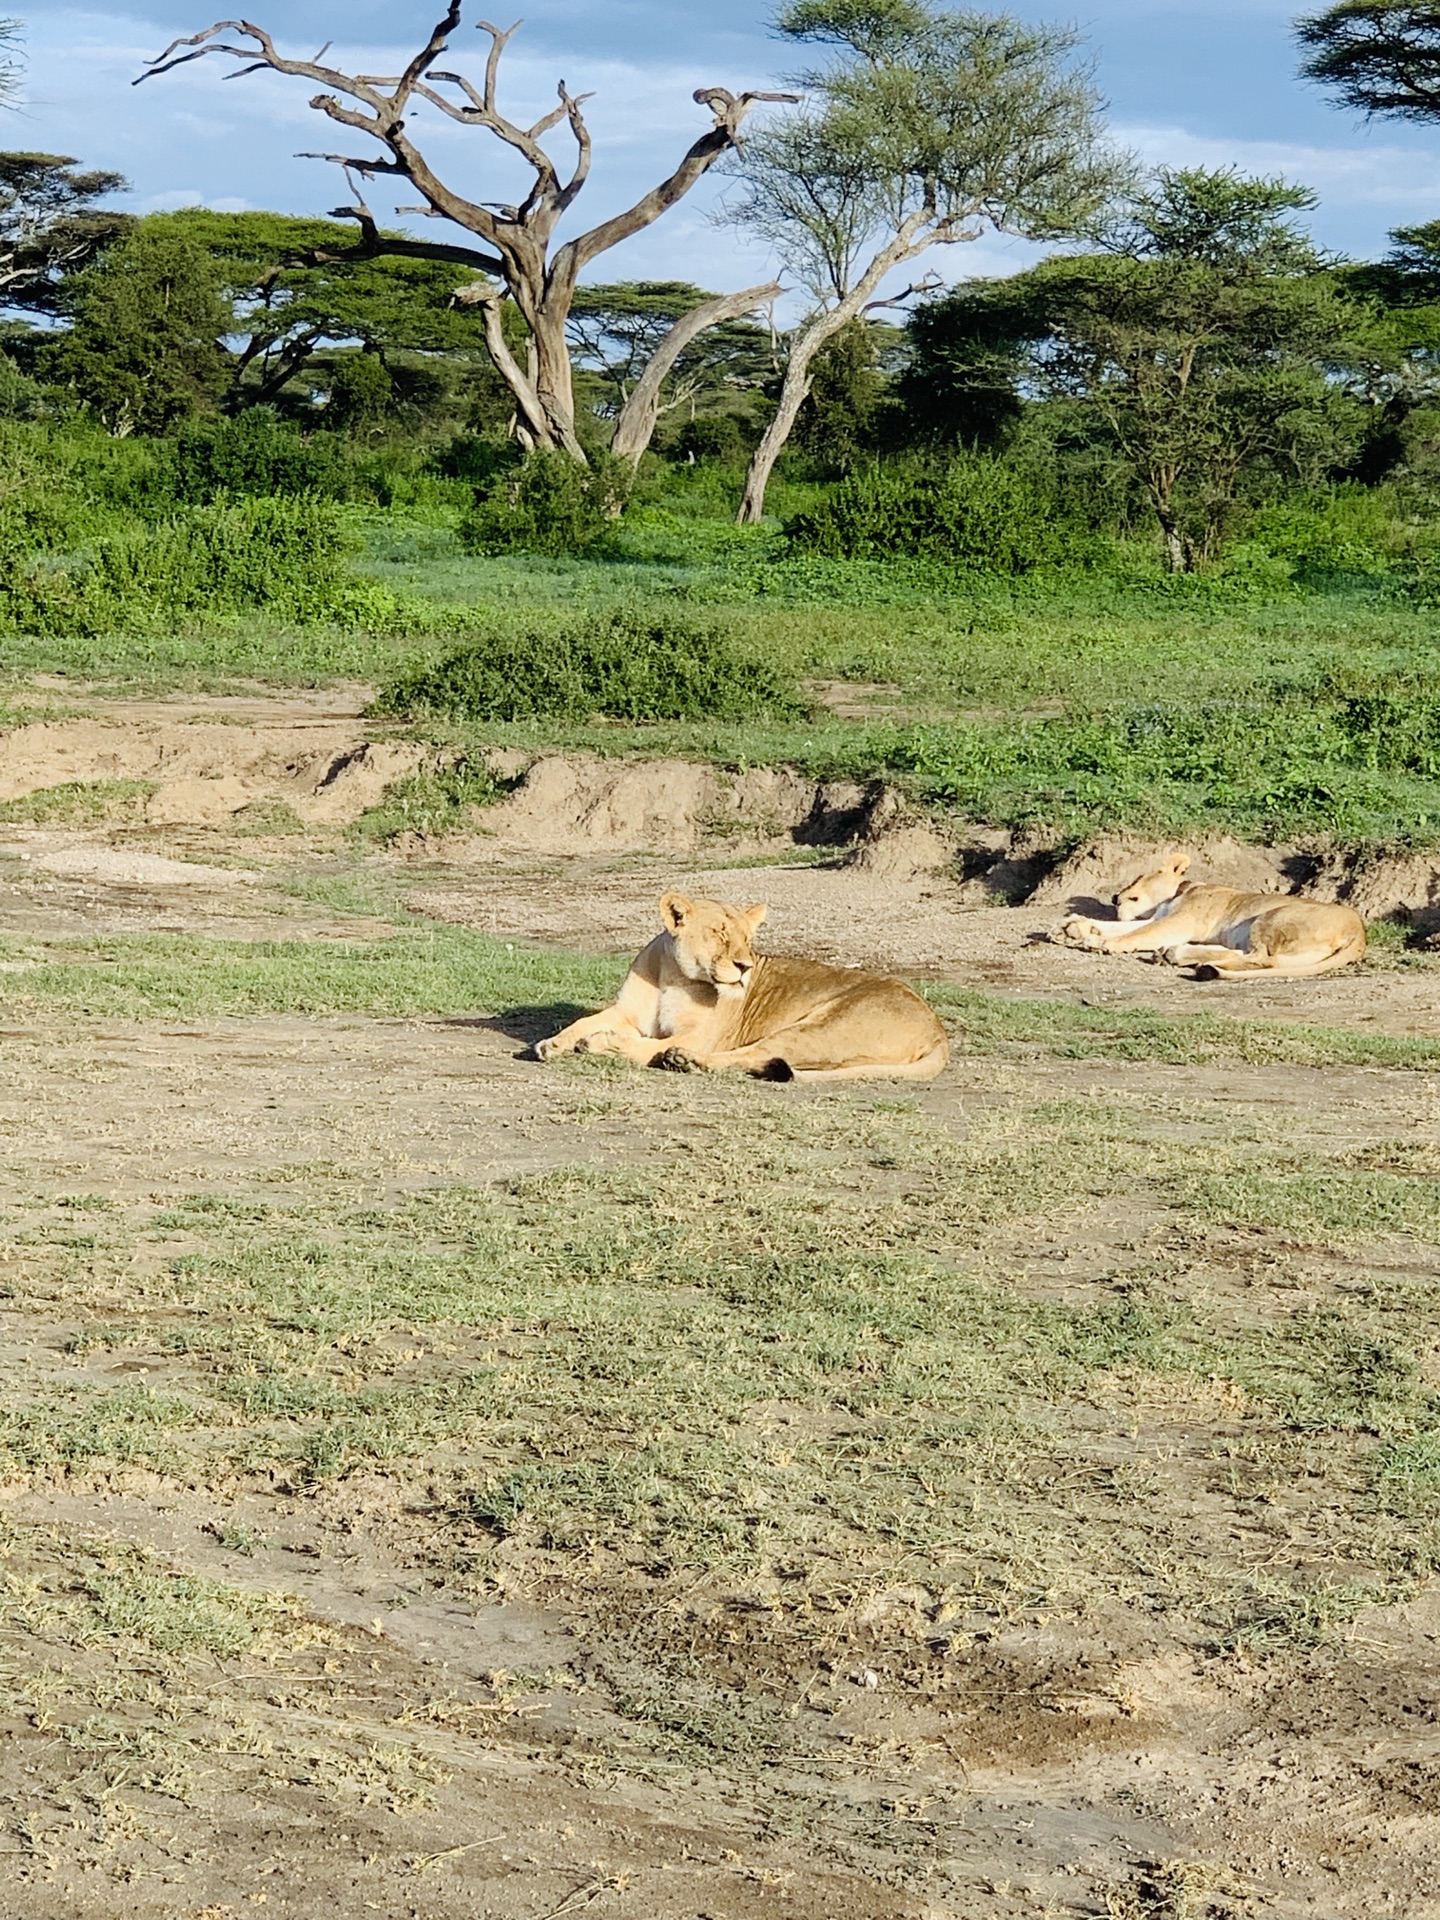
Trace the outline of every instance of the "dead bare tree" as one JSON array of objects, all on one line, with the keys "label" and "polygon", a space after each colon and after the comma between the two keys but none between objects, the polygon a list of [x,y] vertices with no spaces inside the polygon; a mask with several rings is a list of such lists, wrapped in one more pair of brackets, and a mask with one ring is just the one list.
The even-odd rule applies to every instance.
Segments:
[{"label": "dead bare tree", "polygon": [[[436,65],[461,22],[464,0],[451,0],[424,44],[399,75],[348,74],[323,62],[330,43],[312,60],[287,59],[265,30],[245,20],[226,20],[175,41],[150,64],[141,81],[214,53],[243,62],[229,78],[263,69],[312,81],[322,88],[309,103],[325,116],[378,142],[386,157],[308,154],[341,165],[355,198],[331,216],[358,222],[361,254],[391,253],[466,263],[499,284],[476,286],[490,352],[515,398],[518,431],[525,445],[585,458],[575,428],[572,371],[565,327],[580,274],[592,260],[650,225],[683,197],[723,155],[739,146],[742,123],[756,101],[795,99],[794,95],[701,88],[693,97],[713,113],[713,124],[689,149],[671,174],[627,209],[554,248],[557,227],[582,191],[591,170],[592,140],[581,109],[589,95],[573,95],[560,80],[557,106],[528,128],[503,115],[496,99],[501,58],[519,23],[505,31],[484,20],[477,27],[490,41],[481,83]],[[443,182],[412,137],[411,116],[422,102],[454,121],[486,131],[521,158],[535,178],[519,205],[471,200]],[[479,238],[484,247],[427,242],[381,231],[354,178],[401,178],[420,193],[422,207],[401,209],[449,221]],[[508,295],[530,330],[526,365],[502,337],[501,306]],[[567,174],[543,146],[544,137],[565,122],[577,149]],[[763,287],[748,303],[756,306],[771,294]],[[693,315],[679,323],[693,339]],[[239,46],[218,38],[227,32],[240,38]]]}]

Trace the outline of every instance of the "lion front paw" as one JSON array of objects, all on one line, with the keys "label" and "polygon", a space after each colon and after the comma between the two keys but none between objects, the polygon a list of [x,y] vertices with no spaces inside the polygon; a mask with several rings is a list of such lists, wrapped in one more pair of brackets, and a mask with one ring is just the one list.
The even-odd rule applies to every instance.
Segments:
[{"label": "lion front paw", "polygon": [[1063,943],[1089,951],[1099,951],[1103,949],[1104,931],[1098,923],[1084,916],[1073,915],[1065,920],[1060,930],[1060,938]]},{"label": "lion front paw", "polygon": [[558,1036],[535,1043],[532,1050],[533,1056],[539,1062],[546,1063],[560,1056],[564,1050]]},{"label": "lion front paw", "polygon": [[682,1048],[677,1046],[672,1046],[652,1057],[650,1064],[654,1069],[676,1073],[692,1073],[705,1071],[702,1064]]}]

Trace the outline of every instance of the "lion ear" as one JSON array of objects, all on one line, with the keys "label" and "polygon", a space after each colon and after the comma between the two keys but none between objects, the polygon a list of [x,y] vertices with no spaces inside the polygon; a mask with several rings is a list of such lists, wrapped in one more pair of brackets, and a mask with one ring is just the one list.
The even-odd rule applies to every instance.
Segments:
[{"label": "lion ear", "polygon": [[1192,856],[1184,851],[1173,856],[1170,863],[1172,870],[1182,874],[1189,870],[1192,863]]},{"label": "lion ear", "polygon": [[672,892],[663,896],[660,902],[660,915],[663,922],[672,932],[678,931],[687,917],[693,910],[693,903],[683,894]]},{"label": "lion ear", "polygon": [[768,906],[762,903],[749,906],[740,917],[747,923],[752,934],[757,931],[766,919],[768,912]]}]

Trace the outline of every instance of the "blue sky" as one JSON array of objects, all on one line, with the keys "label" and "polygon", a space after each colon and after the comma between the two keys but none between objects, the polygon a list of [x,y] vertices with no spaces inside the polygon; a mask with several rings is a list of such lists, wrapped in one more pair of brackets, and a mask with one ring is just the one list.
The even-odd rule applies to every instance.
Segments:
[{"label": "blue sky", "polygon": [[[993,0],[993,7],[1036,20],[1070,19],[1082,31],[1119,140],[1153,162],[1234,166],[1303,181],[1322,195],[1313,230],[1324,245],[1358,257],[1375,256],[1395,225],[1440,218],[1440,131],[1361,121],[1298,80],[1290,24],[1300,0],[1090,0],[1061,8],[1038,0]],[[68,5],[68,0],[9,0],[24,20],[28,70],[21,109],[6,115],[5,146],[63,152],[125,172],[135,187],[129,206],[140,212],[190,204],[322,213],[346,197],[337,171],[293,154],[350,139],[307,108],[307,85],[262,74],[225,82],[226,63],[205,60],[135,89],[128,83],[173,35],[209,24],[204,0],[132,0],[124,7]],[[597,94],[587,111],[597,139],[597,167],[578,209],[588,226],[658,180],[706,122],[689,96],[697,85],[759,86],[775,80],[794,53],[765,34],[766,4],[739,0],[532,0],[506,60],[503,101],[517,118],[549,108],[557,79]],[[311,57],[328,37],[342,66],[354,58],[382,71],[418,44],[432,20],[432,0],[246,0],[288,51]],[[598,264],[598,278],[681,277],[724,289],[768,276],[772,264],[707,218],[721,185],[710,181],[677,210]],[[457,185],[486,199],[505,197],[487,136],[437,122],[432,150]],[[1033,256],[1022,242],[990,237],[931,257],[945,277],[1012,271]],[[451,47],[457,65],[482,38],[464,28]],[[382,217],[389,211],[378,183],[373,200]]]}]

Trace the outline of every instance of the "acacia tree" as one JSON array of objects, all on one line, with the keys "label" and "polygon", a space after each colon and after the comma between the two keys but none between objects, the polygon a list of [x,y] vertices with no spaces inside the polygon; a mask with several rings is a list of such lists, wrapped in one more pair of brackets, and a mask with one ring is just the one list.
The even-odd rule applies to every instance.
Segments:
[{"label": "acacia tree", "polygon": [[241,342],[233,358],[224,406],[233,412],[272,402],[328,348],[357,346],[382,359],[395,352],[462,353],[482,350],[474,317],[454,305],[454,294],[471,279],[466,268],[451,263],[355,254],[348,230],[336,223],[265,212],[219,213],[206,209],[187,209],[149,218],[147,228],[171,227],[204,249],[236,311],[228,336]]},{"label": "acacia tree", "polygon": [[[403,180],[421,195],[423,213],[456,224],[484,245],[429,242],[381,231],[362,196],[331,215],[358,223],[361,252],[461,263],[485,276],[470,291],[483,316],[488,350],[515,398],[518,433],[526,446],[585,457],[576,433],[572,370],[566,330],[580,274],[597,257],[655,222],[737,144],[743,123],[755,101],[793,97],[704,87],[693,96],[713,113],[713,126],[694,142],[671,174],[628,208],[556,247],[557,228],[587,184],[593,144],[583,113],[584,99],[559,82],[557,106],[528,128],[509,120],[497,104],[501,58],[516,29],[477,23],[490,42],[480,81],[437,65],[461,23],[464,0],[450,0],[443,16],[399,75],[350,74],[324,62],[283,57],[268,32],[248,22],[224,21],[175,41],[153,61],[142,81],[212,53],[239,60],[243,71],[266,70],[311,81],[321,88],[309,103],[328,119],[378,142],[382,155],[309,154],[340,164],[348,178]],[[519,158],[534,179],[519,204],[477,201],[447,185],[416,141],[414,118],[425,107],[455,122],[484,131]],[[501,322],[505,299],[517,307],[530,333],[526,363],[512,350]],[[574,160],[564,170],[546,148],[544,138],[564,123],[575,144]],[[736,295],[718,300],[709,319],[688,314],[678,325],[695,331],[729,313]],[[749,305],[761,304],[771,289],[751,289]],[[236,34],[238,46],[219,37]]]},{"label": "acacia tree", "polygon": [[142,221],[67,288],[67,302],[74,321],[69,331],[58,336],[47,359],[51,371],[91,408],[112,434],[164,433],[182,419],[214,406],[225,386],[227,355],[221,341],[233,323],[233,309],[222,291],[217,268],[200,244],[172,223]]},{"label": "acacia tree", "polygon": [[1440,116],[1440,0],[1341,0],[1324,11],[1296,22],[1297,37],[1308,54],[1301,72],[1333,88],[1345,102],[1366,112],[1422,120]]},{"label": "acacia tree", "polygon": [[1068,405],[1075,429],[1107,452],[1155,515],[1172,571],[1191,571],[1214,558],[1242,498],[1278,473],[1312,478],[1349,452],[1360,418],[1338,376],[1354,372],[1373,333],[1368,310],[1353,301],[1290,215],[1316,204],[1305,188],[1221,171],[1166,169],[1106,225],[1105,252],[1057,257],[1010,279],[971,283],[932,305],[920,330],[921,374],[933,384],[929,403],[941,417],[964,416],[964,389],[973,382],[984,404],[1008,369],[1013,401],[1021,384]]},{"label": "acacia tree", "polygon": [[810,391],[812,362],[828,341],[871,306],[888,276],[932,248],[978,238],[988,227],[1033,237],[1055,237],[1077,230],[1102,207],[1117,178],[1117,165],[1102,145],[1096,96],[1084,76],[1066,68],[1077,41],[1068,31],[1029,27],[1009,18],[943,10],[924,0],[797,0],[776,15],[775,28],[786,40],[831,48],[830,62],[795,77],[807,95],[804,108],[749,137],[740,163],[742,190],[727,218],[769,243],[819,303],[793,337],[777,411],[752,460],[740,513],[742,523],[761,518],[769,476]]},{"label": "acacia tree", "polygon": [[58,309],[64,277],[79,271],[133,224],[133,216],[97,206],[94,202],[128,188],[121,174],[100,170],[81,171],[72,157],[26,152],[0,152],[0,306],[47,312]]}]

